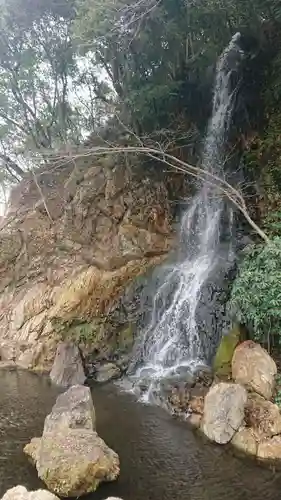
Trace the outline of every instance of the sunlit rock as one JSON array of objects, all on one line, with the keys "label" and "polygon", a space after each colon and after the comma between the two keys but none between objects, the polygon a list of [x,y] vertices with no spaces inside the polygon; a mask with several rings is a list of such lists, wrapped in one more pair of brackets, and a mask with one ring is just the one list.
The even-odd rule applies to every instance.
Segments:
[{"label": "sunlit rock", "polygon": [[120,468],[118,455],[104,443],[95,430],[95,416],[94,409],[89,388],[82,386],[73,386],[65,393],[58,397],[52,411],[46,418],[42,438],[35,438],[26,446],[24,450],[36,467],[40,479],[44,481],[49,490],[63,497],[77,497],[95,491],[99,484],[104,481],[112,481],[118,478]]},{"label": "sunlit rock", "polygon": [[232,377],[237,382],[244,385],[262,396],[266,399],[271,399],[275,385],[275,377],[277,373],[277,368],[275,362],[261,346],[251,341],[245,341],[236,348],[232,360]]},{"label": "sunlit rock", "polygon": [[21,485],[15,487],[8,490],[4,495],[1,500],[59,500],[58,497],[51,493],[45,490],[41,489],[34,491],[29,491],[23,486],[19,486]]},{"label": "sunlit rock", "polygon": [[226,383],[220,383],[211,387],[211,388],[205,398],[203,419],[201,428],[207,437],[211,440],[220,444],[224,444],[229,442],[242,423],[244,418],[244,410],[247,400],[247,393],[244,387],[238,384]]}]

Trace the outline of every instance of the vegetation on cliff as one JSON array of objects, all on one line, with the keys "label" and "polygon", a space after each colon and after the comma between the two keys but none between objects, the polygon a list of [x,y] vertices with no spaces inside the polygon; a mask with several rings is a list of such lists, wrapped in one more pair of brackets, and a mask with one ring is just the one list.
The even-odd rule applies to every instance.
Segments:
[{"label": "vegetation on cliff", "polygon": [[275,237],[271,242],[266,245],[257,245],[247,248],[245,257],[242,262],[240,269],[232,290],[231,304],[234,310],[237,320],[248,326],[253,335],[256,340],[269,346],[273,343],[280,345],[281,319],[281,311],[280,307],[281,297],[281,241],[280,237]]}]

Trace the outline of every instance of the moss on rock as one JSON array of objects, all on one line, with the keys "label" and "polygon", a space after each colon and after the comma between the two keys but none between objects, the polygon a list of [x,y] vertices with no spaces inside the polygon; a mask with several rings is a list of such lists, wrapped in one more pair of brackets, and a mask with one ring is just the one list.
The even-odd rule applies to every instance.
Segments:
[{"label": "moss on rock", "polygon": [[213,369],[216,375],[220,376],[225,377],[231,376],[231,363],[232,359],[235,349],[245,334],[242,329],[239,325],[235,325],[228,334],[222,337],[220,344],[216,353],[213,363]]}]

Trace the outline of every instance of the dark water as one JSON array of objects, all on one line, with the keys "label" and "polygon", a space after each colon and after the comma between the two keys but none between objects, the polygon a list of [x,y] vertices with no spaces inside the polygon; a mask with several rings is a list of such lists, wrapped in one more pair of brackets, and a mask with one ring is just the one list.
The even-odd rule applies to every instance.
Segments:
[{"label": "dark water", "polygon": [[[118,482],[102,486],[95,494],[89,496],[89,500],[99,500],[111,495],[120,496],[125,500],[274,500],[280,500],[281,477],[270,471],[260,468],[249,462],[236,459],[222,448],[205,443],[189,429],[186,423],[175,420],[159,408],[144,406],[135,402],[129,394],[120,394],[117,388],[108,386],[93,390],[94,399],[97,415],[97,426],[99,434],[119,453],[121,461],[121,475]],[[1,381],[0,386],[0,498],[8,488],[21,483],[30,489],[42,487],[33,468],[22,453],[22,448],[33,436],[40,435],[45,417],[51,408],[57,393],[55,389],[51,388],[47,380],[26,372],[0,372]]]}]

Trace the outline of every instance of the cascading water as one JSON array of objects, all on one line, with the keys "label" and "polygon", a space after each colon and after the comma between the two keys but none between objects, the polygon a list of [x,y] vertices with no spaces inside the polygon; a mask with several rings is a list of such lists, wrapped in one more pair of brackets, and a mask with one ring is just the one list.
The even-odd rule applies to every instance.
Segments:
[{"label": "cascading water", "polygon": [[[192,372],[195,368],[207,362],[210,340],[210,335],[200,336],[197,322],[196,313],[200,303],[202,287],[212,272],[219,266],[221,237],[221,223],[223,214],[229,226],[231,222],[231,210],[224,211],[225,205],[222,198],[205,183],[182,218],[180,233],[179,256],[178,262],[165,270],[165,276],[155,295],[150,323],[140,338],[136,351],[137,357],[133,379],[138,381],[145,377],[150,379],[150,388],[146,396],[148,398],[162,378],[170,377],[184,370]],[[240,33],[236,33],[217,62],[212,115],[208,126],[201,163],[207,171],[222,177],[225,163],[225,145],[228,134],[234,103],[234,92],[231,88],[232,76],[237,69],[243,53],[239,46]],[[230,242],[227,249],[228,257],[232,250]]]}]

